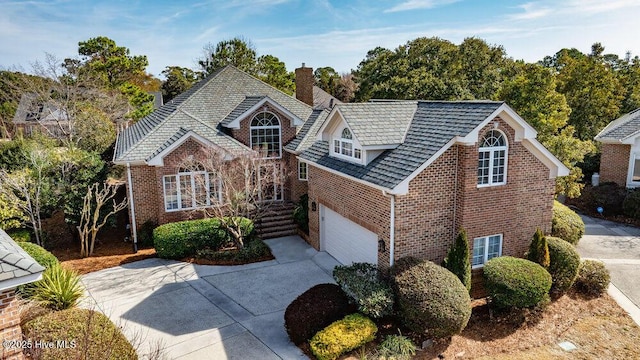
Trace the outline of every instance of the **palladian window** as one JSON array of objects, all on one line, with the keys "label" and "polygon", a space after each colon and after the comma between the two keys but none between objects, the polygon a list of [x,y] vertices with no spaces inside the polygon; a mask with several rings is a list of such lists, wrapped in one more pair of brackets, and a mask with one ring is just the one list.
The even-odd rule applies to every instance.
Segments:
[{"label": "palladian window", "polygon": [[270,112],[265,111],[258,114],[252,119],[250,127],[251,137],[251,148],[259,151],[263,158],[281,158],[281,129],[280,122],[276,115]]},{"label": "palladian window", "polygon": [[507,145],[506,138],[503,133],[498,130],[491,130],[486,133],[481,142],[479,150],[478,162],[477,185],[482,186],[501,185],[506,184],[507,158]]},{"label": "palladian window", "polygon": [[362,157],[362,150],[358,148],[354,148],[353,137],[351,131],[347,128],[343,128],[340,139],[334,139],[334,153],[337,154],[353,158],[360,160]]}]

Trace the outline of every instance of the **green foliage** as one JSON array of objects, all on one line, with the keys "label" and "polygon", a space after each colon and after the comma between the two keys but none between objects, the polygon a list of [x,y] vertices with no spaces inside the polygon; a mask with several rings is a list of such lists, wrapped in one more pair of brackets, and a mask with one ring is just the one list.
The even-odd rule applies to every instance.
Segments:
[{"label": "green foliage", "polygon": [[75,307],[80,298],[84,295],[84,290],[80,282],[80,278],[74,271],[63,268],[60,264],[56,264],[45,270],[42,279],[29,288],[27,294],[28,298],[54,310],[63,310]]},{"label": "green foliage", "polygon": [[133,110],[127,113],[126,117],[134,121],[141,119],[153,111],[153,106],[154,96],[148,93],[138,86],[130,82],[126,82],[118,87],[120,91],[127,99]]},{"label": "green foliage", "polygon": [[118,360],[138,358],[135,350],[118,327],[113,324],[106,316],[99,312],[91,310],[76,308],[52,312],[36,318],[26,323],[23,328],[25,338],[31,340],[32,344],[36,341],[55,343],[60,340],[73,341],[73,346],[59,348],[55,346],[51,348],[39,349],[40,353],[38,359],[47,360],[100,359]]},{"label": "green foliage", "polygon": [[600,261],[592,260],[583,260],[580,265],[577,278],[574,285],[578,290],[584,294],[592,296],[599,296],[606,292],[610,282],[610,272],[606,269],[605,264]]},{"label": "green foliage", "polygon": [[295,88],[295,76],[293,72],[287,71],[285,63],[281,61],[276,57],[272,55],[262,55],[257,60],[255,70],[255,76],[259,79],[276,88],[290,95],[294,94]]},{"label": "green foliage", "polygon": [[412,341],[407,337],[400,335],[388,335],[382,343],[378,347],[378,352],[380,356],[380,360],[411,360],[416,353],[416,347]]},{"label": "green foliage", "polygon": [[58,259],[51,253],[40,246],[36,244],[28,242],[21,241],[17,241],[17,244],[35,260],[41,265],[47,269],[59,264]]},{"label": "green foliage", "polygon": [[349,299],[339,286],[334,284],[320,284],[312,287],[303,293],[287,306],[284,316],[285,324],[285,328],[292,342],[297,345],[309,340],[318,332],[335,321],[341,319],[347,315],[355,312],[355,306],[349,303]]},{"label": "green foliage", "polygon": [[309,234],[309,229],[308,225],[309,221],[308,212],[308,198],[309,200],[308,194],[305,194],[300,197],[299,201],[295,204],[294,212],[293,213],[293,217],[297,224],[300,230],[304,231],[305,233]]},{"label": "green foliage", "polygon": [[19,243],[20,242],[30,242],[32,233],[27,229],[21,228],[19,229],[14,229],[6,231],[9,236],[15,241]]},{"label": "green foliage", "polygon": [[163,95],[164,102],[166,103],[190,88],[197,82],[198,78],[197,73],[191,69],[178,66],[168,66],[161,72],[165,77],[165,81],[163,81],[161,88]]},{"label": "green foliage", "polygon": [[335,94],[338,87],[341,79],[341,75],[337,73],[334,68],[330,67],[319,67],[314,70],[315,85],[319,87],[326,92],[330,94]]},{"label": "green foliage", "polygon": [[580,256],[577,252],[572,244],[560,238],[552,237],[547,237],[550,257],[550,265],[548,269],[553,281],[551,292],[556,295],[560,295],[566,292],[573,284],[578,274],[580,263]]},{"label": "green foliage", "polygon": [[341,320],[336,321],[315,335],[310,341],[311,350],[318,360],[332,360],[337,359],[340,355],[360,347],[369,342],[374,340],[377,332],[377,328],[374,322],[362,315],[358,314],[353,314],[347,316]]},{"label": "green foliage", "polygon": [[153,236],[154,246],[159,257],[171,259],[178,259],[196,254],[196,251],[207,248],[214,250],[218,250],[229,244],[230,239],[228,235],[220,226],[220,220],[215,218],[208,219],[192,220],[165,224],[158,227],[153,230]]},{"label": "green foliage", "polygon": [[399,312],[399,317],[405,326],[418,333],[423,333],[439,338],[443,338],[458,334],[465,328],[469,320],[471,313],[470,297],[468,291],[456,276],[446,269],[428,261],[421,261],[414,258],[403,258],[398,260],[394,266],[394,284]]},{"label": "green foliage", "polygon": [[104,111],[90,104],[83,104],[79,107],[75,125],[75,136],[79,148],[89,152],[94,152],[100,154],[104,152],[114,144],[116,137],[116,132],[114,123]]},{"label": "green foliage", "polygon": [[23,139],[19,138],[11,141],[0,141],[0,167],[8,171],[12,171],[19,170],[28,165],[27,152],[26,146],[29,144]]},{"label": "green foliage", "polygon": [[256,52],[254,46],[247,40],[238,37],[221,41],[214,47],[211,43],[204,47],[205,57],[197,60],[204,77],[227,65],[232,65],[241,70],[248,73],[253,73],[256,65]]},{"label": "green foliage", "polygon": [[550,264],[550,258],[548,245],[545,237],[541,230],[537,228],[530,245],[527,254],[527,259],[533,262],[537,263],[546,269]]},{"label": "green foliage", "polygon": [[18,228],[22,226],[28,219],[28,218],[20,209],[15,202],[11,201],[5,194],[0,194],[0,229],[4,229],[6,230]]},{"label": "green foliage", "polygon": [[351,299],[356,303],[359,311],[368,316],[375,318],[379,318],[392,313],[394,304],[393,293],[390,287],[380,279],[380,275],[377,266],[367,263],[355,263],[348,266],[336,266],[333,271],[333,276],[336,282]]},{"label": "green foliage", "polygon": [[624,200],[622,205],[624,213],[626,216],[637,219],[640,219],[640,191],[636,190],[631,190],[627,195]]},{"label": "green foliage", "polygon": [[576,137],[578,135],[573,126],[566,126],[558,135],[549,137],[542,142],[544,146],[570,169],[569,176],[558,177],[556,180],[556,192],[568,196],[566,197],[574,198],[579,196],[584,185],[580,182],[583,178],[582,169],[576,165],[583,161],[586,155],[594,153],[596,149],[592,141],[586,140],[581,140]]},{"label": "green foliage", "polygon": [[552,279],[550,274],[541,266],[535,263],[525,259],[504,256],[491,259],[484,265],[484,273],[485,287],[491,299],[491,303],[497,308],[525,308],[534,307],[548,301],[549,295],[549,291],[552,285]]},{"label": "green foliage", "polygon": [[554,200],[551,235],[565,240],[574,245],[577,245],[579,241],[584,234],[585,230],[585,225],[580,216],[566,206]]},{"label": "green foliage", "polygon": [[453,244],[443,262],[443,266],[457,276],[470,293],[471,289],[471,270],[470,257],[469,244],[465,230],[461,230],[457,236],[454,244]]},{"label": "green foliage", "polygon": [[270,248],[262,240],[255,238],[246,243],[242,249],[231,249],[223,250],[203,249],[195,251],[198,258],[205,259],[225,264],[244,264],[267,260],[273,258]]},{"label": "green foliage", "polygon": [[155,221],[151,220],[147,220],[142,224],[137,232],[138,240],[139,245],[143,247],[152,246],[154,245],[153,238],[153,231],[159,225]]}]

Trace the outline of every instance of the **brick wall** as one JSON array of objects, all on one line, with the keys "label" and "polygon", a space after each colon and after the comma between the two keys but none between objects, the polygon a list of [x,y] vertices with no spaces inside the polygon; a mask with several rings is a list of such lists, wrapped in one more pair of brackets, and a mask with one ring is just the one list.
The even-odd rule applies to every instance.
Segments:
[{"label": "brick wall", "polygon": [[295,202],[299,200],[300,196],[308,192],[308,181],[302,181],[298,180],[298,160],[295,155],[287,152],[284,152],[284,161],[287,165],[287,174],[289,175],[285,186],[285,199]]},{"label": "brick wall", "polygon": [[609,182],[614,182],[622,186],[626,186],[631,145],[623,144],[602,144],[601,148],[600,175],[600,183]]},{"label": "brick wall", "polygon": [[301,101],[304,102],[310,106],[314,106],[313,92],[314,78],[313,73],[313,69],[309,67],[304,67],[304,63],[303,66],[300,68],[295,69],[296,98]]},{"label": "brick wall", "polygon": [[[291,126],[291,120],[286,116],[272,107],[267,105],[266,107],[267,111],[271,112],[277,116],[280,121],[281,129],[281,145],[284,146],[296,137],[297,128],[295,126]],[[263,108],[257,110],[240,122],[240,129],[231,129],[231,136],[247,146],[250,146],[250,127],[251,119],[259,113],[263,112]]]},{"label": "brick wall", "polygon": [[[133,195],[135,210],[137,228],[147,221],[152,221],[158,223],[159,219],[158,207],[157,205],[158,201],[162,202],[162,195],[157,193],[157,181],[155,168],[144,165],[131,167],[131,177],[133,185]],[[129,188],[130,184],[127,184],[127,197],[130,196]],[[131,208],[129,207],[130,224],[131,222]]]},{"label": "brick wall", "polygon": [[[323,205],[365,228],[377,234],[379,239],[385,241],[387,251],[378,253],[378,264],[384,267],[389,265],[389,234],[390,212],[390,199],[384,196],[381,191],[320,169],[309,165],[309,187],[308,191],[309,197],[309,216],[310,244],[316,249],[320,250],[320,205]],[[317,204],[316,212],[312,211],[311,204],[314,200]]]},{"label": "brick wall", "polygon": [[[22,340],[22,334],[20,326],[20,312],[17,299],[15,297],[15,289],[11,289],[0,292],[0,339],[9,341],[14,340],[18,341]],[[2,359],[13,360],[23,360],[22,349],[10,349],[2,347],[1,351]]]}]

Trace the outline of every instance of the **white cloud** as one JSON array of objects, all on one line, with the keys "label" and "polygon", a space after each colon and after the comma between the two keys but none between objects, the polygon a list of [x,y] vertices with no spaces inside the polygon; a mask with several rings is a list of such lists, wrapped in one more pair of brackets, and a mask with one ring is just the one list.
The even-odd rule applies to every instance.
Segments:
[{"label": "white cloud", "polygon": [[521,13],[510,15],[510,18],[516,20],[529,20],[538,19],[546,16],[552,13],[552,9],[542,6],[538,3],[530,2],[517,6],[524,11]]},{"label": "white cloud", "polygon": [[461,1],[462,0],[408,0],[384,11],[385,13],[394,12],[398,12],[412,10],[425,9],[429,9],[433,8],[447,5]]}]

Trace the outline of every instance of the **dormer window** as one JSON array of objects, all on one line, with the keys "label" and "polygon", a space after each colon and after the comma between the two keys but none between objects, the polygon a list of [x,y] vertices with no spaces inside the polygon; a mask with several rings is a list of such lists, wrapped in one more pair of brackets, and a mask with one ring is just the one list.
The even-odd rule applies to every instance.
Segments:
[{"label": "dormer window", "polygon": [[353,136],[351,132],[348,128],[344,128],[341,133],[340,139],[334,139],[334,153],[344,156],[354,158],[360,160],[362,157],[362,150],[358,148],[354,148]]}]

